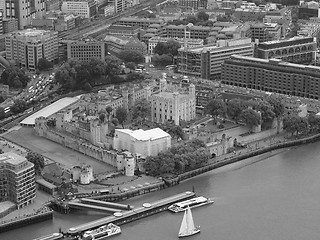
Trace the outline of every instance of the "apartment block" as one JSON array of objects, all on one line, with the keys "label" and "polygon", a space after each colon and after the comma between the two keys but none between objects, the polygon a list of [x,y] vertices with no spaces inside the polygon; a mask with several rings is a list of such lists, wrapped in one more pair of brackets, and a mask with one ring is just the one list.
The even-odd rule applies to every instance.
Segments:
[{"label": "apartment block", "polygon": [[208,0],[179,0],[179,6],[182,7],[188,7],[194,9],[206,9],[207,7]]},{"label": "apartment block", "polygon": [[232,55],[231,58],[225,61],[222,67],[221,82],[224,84],[261,90],[264,91],[273,92],[307,98],[319,99],[320,93],[320,67],[290,63],[281,61],[280,59],[262,59],[236,55]]},{"label": "apartment block", "polygon": [[36,196],[35,176],[34,165],[23,157],[11,152],[0,154],[0,202],[5,201],[11,201],[15,203],[18,209],[22,208],[25,206],[29,205]]},{"label": "apartment block", "polygon": [[121,25],[134,26],[138,26],[142,28],[142,29],[146,29],[152,24],[158,24],[162,25],[164,24],[164,20],[159,19],[155,18],[147,18],[129,17],[122,17],[124,18],[120,18],[117,22],[117,24]]},{"label": "apartment block", "polygon": [[309,64],[315,61],[317,48],[317,43],[314,37],[295,37],[294,38],[265,42],[260,43],[255,46],[255,52],[254,56],[258,58],[266,59],[275,58],[280,59],[287,62],[302,64]]},{"label": "apartment block", "polygon": [[22,67],[26,68],[30,70],[36,70],[39,59],[45,58],[49,61],[55,61],[58,57],[58,32],[45,30],[26,29],[22,30],[8,34],[5,39],[6,57],[8,61],[15,61]]}]

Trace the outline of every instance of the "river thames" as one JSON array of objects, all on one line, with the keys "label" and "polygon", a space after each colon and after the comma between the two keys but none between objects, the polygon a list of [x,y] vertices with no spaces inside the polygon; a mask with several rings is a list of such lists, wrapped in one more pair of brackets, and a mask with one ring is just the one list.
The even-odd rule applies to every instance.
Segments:
[{"label": "river thames", "polygon": [[[320,235],[320,142],[288,150],[260,161],[256,158],[250,159],[212,171],[188,180],[175,187],[131,199],[125,202],[137,206],[145,202],[149,202],[194,188],[197,194],[215,198],[215,204],[193,209],[194,223],[201,226],[201,233],[188,238],[198,240],[202,239],[233,240],[299,240],[303,239],[318,240]],[[178,232],[182,218],[182,213],[174,214],[167,211],[121,226],[122,234],[111,238],[117,240],[165,240],[178,239]],[[55,214],[54,220],[32,225],[12,231],[0,234],[0,240],[28,240],[58,231],[59,227],[64,231],[75,225],[103,217],[104,214],[91,212],[85,213],[79,213],[69,215]]]}]

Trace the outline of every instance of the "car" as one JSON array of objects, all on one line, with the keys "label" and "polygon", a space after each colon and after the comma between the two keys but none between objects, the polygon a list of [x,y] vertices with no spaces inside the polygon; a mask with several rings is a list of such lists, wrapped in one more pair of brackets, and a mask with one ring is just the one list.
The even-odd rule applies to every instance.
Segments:
[{"label": "car", "polygon": [[154,65],[152,64],[149,65],[150,68],[154,68]]}]

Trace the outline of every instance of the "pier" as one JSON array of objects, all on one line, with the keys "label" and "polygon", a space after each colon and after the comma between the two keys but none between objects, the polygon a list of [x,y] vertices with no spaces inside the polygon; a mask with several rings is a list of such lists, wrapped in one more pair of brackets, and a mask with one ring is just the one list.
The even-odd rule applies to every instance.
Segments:
[{"label": "pier", "polygon": [[72,202],[72,201],[68,203],[69,208],[82,209],[96,210],[100,211],[111,212],[111,213],[120,212],[121,210],[122,209],[117,209],[113,208],[98,206],[96,205],[86,204],[78,202]]},{"label": "pier", "polygon": [[106,225],[110,223],[113,223],[117,225],[120,225],[134,221],[151,215],[167,210],[171,204],[189,199],[195,196],[195,192],[185,192],[176,195],[159,200],[152,203],[147,203],[143,204],[143,206],[135,208],[129,211],[122,212],[118,212],[113,215],[90,222],[77,226],[73,227],[68,230],[66,234],[69,236],[78,236],[88,230],[97,228],[101,226]]},{"label": "pier", "polygon": [[59,240],[64,238],[62,237],[64,237],[62,233],[52,233],[54,234],[44,236],[39,238],[33,239],[36,240]]}]

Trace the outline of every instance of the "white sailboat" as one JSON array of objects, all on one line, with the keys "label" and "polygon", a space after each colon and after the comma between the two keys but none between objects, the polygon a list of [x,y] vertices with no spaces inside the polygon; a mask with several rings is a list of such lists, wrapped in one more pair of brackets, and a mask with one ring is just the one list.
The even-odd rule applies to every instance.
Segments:
[{"label": "white sailboat", "polygon": [[188,206],[189,207],[185,210],[182,222],[180,227],[179,234],[179,238],[181,237],[185,237],[190,236],[196,234],[200,232],[200,226],[195,227],[190,207]]}]

